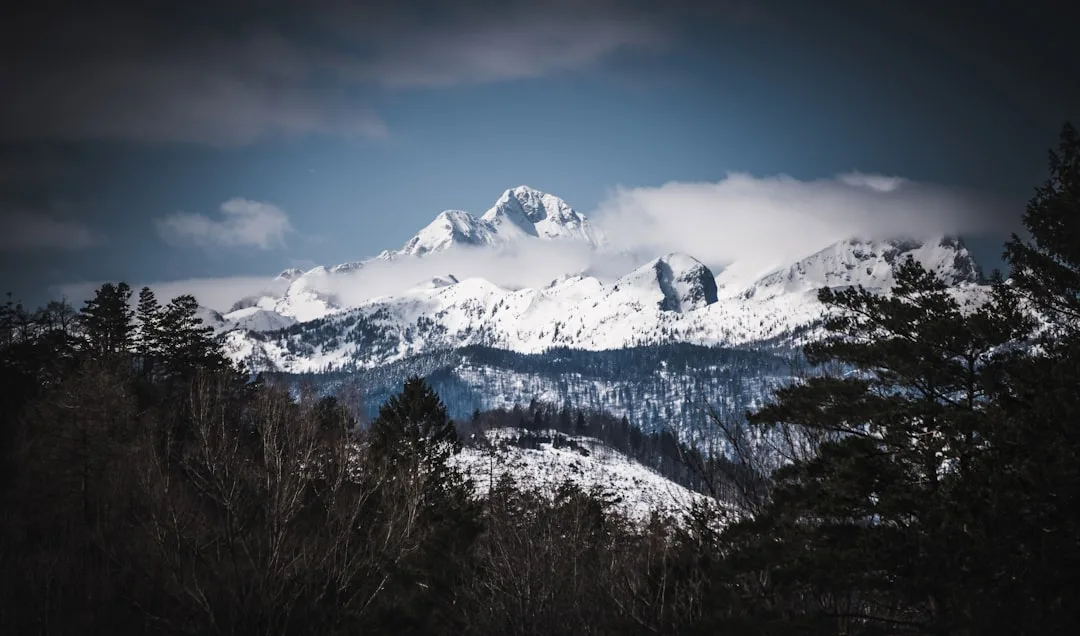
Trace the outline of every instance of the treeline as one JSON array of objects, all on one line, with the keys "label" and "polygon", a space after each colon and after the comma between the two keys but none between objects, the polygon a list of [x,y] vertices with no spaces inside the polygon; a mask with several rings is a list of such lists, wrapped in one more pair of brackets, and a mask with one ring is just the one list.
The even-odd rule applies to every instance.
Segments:
[{"label": "treeline", "polygon": [[1080,281],[1080,135],[1068,125],[1050,161],[1050,180],[1038,189],[1023,218],[1031,240],[1011,239],[1004,247],[1012,278],[996,280],[986,297],[961,294],[911,260],[898,265],[892,292],[881,297],[861,289],[823,290],[829,337],[805,348],[806,359],[819,370],[741,419],[715,418],[731,461],[693,466],[708,483],[725,483],[723,505],[692,509],[683,519],[631,523],[614,511],[609,495],[565,485],[552,497],[520,490],[506,478],[481,499],[449,459],[462,447],[459,431],[430,385],[413,377],[362,427],[348,400],[289,390],[234,370],[194,315],[194,301],[183,297],[160,307],[147,289],[133,312],[127,285],[105,285],[78,313],[60,303],[32,313],[10,303],[3,309],[0,339],[4,449],[0,543],[0,633],[333,634],[355,633],[476,634],[1067,634],[1080,627]]}]

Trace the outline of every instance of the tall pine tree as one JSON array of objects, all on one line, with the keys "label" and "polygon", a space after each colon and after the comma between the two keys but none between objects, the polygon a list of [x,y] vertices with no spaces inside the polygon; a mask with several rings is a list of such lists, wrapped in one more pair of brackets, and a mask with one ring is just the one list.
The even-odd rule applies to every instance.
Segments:
[{"label": "tall pine tree", "polygon": [[1050,152],[1049,175],[1028,205],[1023,220],[1031,239],[1022,242],[1016,235],[1006,244],[1005,257],[1012,267],[1011,282],[1002,289],[1029,304],[1039,315],[1042,328],[1033,357],[1021,358],[1003,374],[994,442],[985,458],[985,481],[979,495],[994,515],[985,532],[1004,561],[996,569],[993,586],[986,592],[999,606],[998,623],[1026,633],[1073,633],[1080,627],[1080,503],[1080,363],[1080,136],[1072,125],[1064,125],[1057,152]]},{"label": "tall pine tree", "polygon": [[95,357],[101,359],[130,353],[134,328],[133,322],[134,312],[129,305],[132,291],[127,282],[114,283],[106,283],[96,290],[94,297],[87,300],[80,312],[80,319],[88,351]]},{"label": "tall pine tree", "polygon": [[161,332],[162,312],[161,307],[153,291],[148,287],[143,287],[139,294],[136,315],[138,330],[135,350],[140,359],[141,370],[144,376],[153,379],[155,367],[161,355]]},{"label": "tall pine tree", "polygon": [[171,300],[161,311],[157,326],[157,341],[165,373],[171,377],[187,378],[198,369],[210,370],[227,368],[228,363],[213,335],[213,327],[205,326],[198,314],[198,303],[192,295],[181,295]]},{"label": "tall pine tree", "polygon": [[837,370],[778,391],[775,402],[749,415],[751,423],[780,438],[800,440],[815,451],[777,471],[771,501],[764,512],[731,534],[732,543],[754,546],[741,553],[742,566],[768,581],[755,602],[775,608],[774,621],[808,629],[868,633],[899,626],[930,633],[968,633],[974,616],[986,609],[968,580],[983,555],[973,541],[977,517],[966,499],[982,465],[978,460],[991,438],[990,414],[1000,366],[1010,360],[1008,344],[1025,335],[1031,324],[1012,297],[998,292],[984,301],[964,302],[936,275],[910,259],[897,268],[892,292],[882,296],[863,289],[822,290],[818,297],[832,312],[825,325],[830,335],[804,349],[810,363]]},{"label": "tall pine tree", "polygon": [[1023,220],[1031,239],[1024,241],[1015,234],[1006,245],[1005,256],[1012,269],[1011,276],[1015,289],[1041,311],[1055,327],[1075,332],[1080,325],[1080,133],[1070,124],[1065,124],[1061,133],[1058,150],[1049,152],[1049,178],[1036,192],[1026,209]]},{"label": "tall pine tree", "polygon": [[471,485],[449,459],[462,448],[456,428],[440,398],[422,378],[409,377],[400,393],[390,398],[381,408],[368,433],[368,479],[377,483],[375,503],[380,518],[390,520],[400,519],[398,528],[389,531],[410,544],[407,557],[396,559],[386,567],[388,596],[395,599],[393,605],[385,607],[383,620],[394,627],[394,633],[431,633],[440,629],[455,631],[438,612],[452,604],[452,591],[463,574],[467,551],[480,530],[478,506],[471,499]]}]

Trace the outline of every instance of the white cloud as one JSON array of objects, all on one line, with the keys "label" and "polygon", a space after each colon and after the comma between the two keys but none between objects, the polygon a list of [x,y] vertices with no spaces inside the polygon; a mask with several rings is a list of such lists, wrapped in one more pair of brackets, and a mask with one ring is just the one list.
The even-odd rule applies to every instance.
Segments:
[{"label": "white cloud", "polygon": [[[590,248],[584,244],[565,241],[524,241],[518,244],[492,248],[465,248],[432,254],[419,258],[404,258],[391,261],[373,261],[347,275],[328,277],[321,289],[337,296],[341,302],[347,305],[355,304],[374,297],[398,294],[407,289],[450,274],[458,279],[481,278],[501,287],[515,289],[544,287],[561,275],[577,273],[606,274],[595,270],[598,260]],[[622,264],[611,269],[630,268],[635,264],[628,259],[621,258]]]},{"label": "white cloud", "polygon": [[216,220],[202,214],[178,212],[160,218],[157,223],[159,234],[170,243],[203,246],[251,246],[263,249],[284,245],[285,235],[293,230],[286,212],[272,204],[237,197],[224,202],[220,207],[222,219]]},{"label": "white cloud", "polygon": [[837,178],[840,182],[853,187],[862,187],[869,188],[878,192],[891,192],[910,182],[902,177],[889,177],[880,175],[866,174],[858,172],[839,174]]},{"label": "white cloud", "polygon": [[834,178],[804,181],[787,176],[757,177],[742,173],[731,173],[718,182],[671,182],[658,187],[617,189],[592,215],[605,231],[613,247],[643,254],[683,251],[714,267],[739,260],[744,265],[769,265],[799,258],[844,238],[928,238],[941,235],[1009,232],[1016,222],[999,201],[970,192],[893,177],[856,173],[842,174]]},{"label": "white cloud", "polygon": [[0,214],[0,223],[3,227],[0,237],[0,251],[13,251],[43,249],[80,250],[99,244],[103,240],[83,223],[56,219],[44,214],[18,210],[12,210]]}]

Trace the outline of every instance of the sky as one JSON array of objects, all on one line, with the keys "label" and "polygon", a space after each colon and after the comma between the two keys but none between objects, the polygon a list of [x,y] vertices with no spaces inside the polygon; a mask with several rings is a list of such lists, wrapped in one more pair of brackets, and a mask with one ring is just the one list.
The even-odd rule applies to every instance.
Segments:
[{"label": "sky", "polygon": [[804,249],[823,232],[948,231],[962,234],[986,269],[998,266],[1001,241],[1018,226],[1024,204],[1046,175],[1046,159],[1065,120],[1080,123],[1080,59],[1073,42],[1074,8],[1051,0],[994,3],[954,0],[931,3],[752,0],[561,0],[374,3],[343,0],[234,0],[136,3],[42,0],[0,13],[0,289],[32,304],[81,285],[115,279],[138,284],[270,277],[282,269],[357,260],[398,247],[444,208],[484,213],[506,188],[524,184],[559,196],[634,247],[681,249],[716,267],[741,256]]}]

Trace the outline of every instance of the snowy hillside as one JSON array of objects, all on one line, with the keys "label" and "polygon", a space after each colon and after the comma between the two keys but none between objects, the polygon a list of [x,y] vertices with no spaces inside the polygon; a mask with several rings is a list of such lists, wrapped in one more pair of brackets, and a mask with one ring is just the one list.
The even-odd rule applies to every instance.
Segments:
[{"label": "snowy hillside", "polygon": [[552,431],[551,436],[560,440],[561,444],[546,443],[535,449],[516,446],[508,442],[523,432],[515,429],[492,429],[484,433],[484,439],[467,440],[468,444],[452,461],[474,480],[477,493],[482,495],[506,473],[520,487],[549,494],[567,480],[587,490],[595,486],[602,487],[618,497],[617,509],[633,519],[644,520],[654,511],[664,516],[681,517],[694,501],[707,502],[707,498],[663,477],[654,471],[589,437],[568,437]]},{"label": "snowy hillside", "polygon": [[742,292],[745,298],[769,298],[784,294],[799,294],[827,287],[863,286],[869,289],[886,290],[893,285],[893,268],[910,255],[928,269],[938,274],[950,285],[977,284],[982,273],[964,246],[956,238],[947,237],[939,240],[922,243],[914,241],[869,241],[853,239],[841,241],[791,265],[777,270],[761,278]]}]

